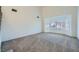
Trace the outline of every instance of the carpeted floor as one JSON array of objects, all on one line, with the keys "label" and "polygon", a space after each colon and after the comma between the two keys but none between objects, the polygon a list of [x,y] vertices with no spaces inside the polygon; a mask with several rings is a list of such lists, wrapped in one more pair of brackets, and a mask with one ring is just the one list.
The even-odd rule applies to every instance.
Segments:
[{"label": "carpeted floor", "polygon": [[16,38],[18,39],[11,40],[4,42],[2,42],[1,50],[4,52],[11,50],[15,52],[79,52],[79,40],[74,38],[69,37],[64,35],[55,34],[49,33],[38,33],[40,34],[29,35],[31,36],[27,36],[20,38]]}]

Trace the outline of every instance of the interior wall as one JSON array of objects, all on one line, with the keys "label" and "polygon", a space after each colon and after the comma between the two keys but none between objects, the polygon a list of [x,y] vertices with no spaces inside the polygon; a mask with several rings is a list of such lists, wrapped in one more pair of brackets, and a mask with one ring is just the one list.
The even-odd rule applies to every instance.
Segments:
[{"label": "interior wall", "polygon": [[[19,6],[15,7],[16,6],[2,6],[3,17],[2,22],[2,26],[1,30],[2,34],[1,33],[2,37],[2,41],[4,41],[8,40],[13,39],[24,36],[37,33],[41,32],[41,13],[40,7],[35,7],[31,6],[33,7],[29,6],[31,7],[25,6],[26,7],[22,6],[23,7]],[[12,8],[17,10],[17,12],[14,12],[11,10]],[[38,20],[37,16],[39,16],[40,17]]]},{"label": "interior wall", "polygon": [[[42,32],[40,31],[44,32],[44,25],[43,27],[44,23],[44,19],[48,17],[59,16],[61,16],[65,14],[67,15],[67,14],[72,16],[72,36],[77,36],[77,8],[75,7],[68,7],[70,6],[66,7],[65,6],[59,7],[60,6],[56,7],[58,6],[43,7],[32,7],[34,6],[30,7],[25,7],[21,6],[23,7],[19,6],[21,7],[7,6],[2,6],[2,10],[3,14],[2,23],[1,28],[2,26],[1,30],[2,34],[1,33],[2,37],[2,41],[4,41],[16,38],[23,36],[24,36],[37,33]],[[18,12],[12,12],[11,9],[13,8],[18,10]],[[36,16],[40,16],[40,19],[37,19]]]},{"label": "interior wall", "polygon": [[[66,14],[67,15],[71,15],[72,17],[72,23],[71,21],[72,25],[72,29],[71,27],[72,31],[72,36],[75,36],[76,38],[77,34],[77,8],[74,6],[75,7],[71,6],[49,6],[51,7],[47,6],[49,7],[43,7],[43,19],[47,18],[48,17],[58,16],[62,16]],[[44,25],[44,20],[43,23]],[[43,29],[44,31],[44,26]]]},{"label": "interior wall", "polygon": [[0,7],[0,48],[1,46],[1,26],[2,16],[1,5]]},{"label": "interior wall", "polygon": [[77,7],[77,37],[79,40],[79,7]]}]

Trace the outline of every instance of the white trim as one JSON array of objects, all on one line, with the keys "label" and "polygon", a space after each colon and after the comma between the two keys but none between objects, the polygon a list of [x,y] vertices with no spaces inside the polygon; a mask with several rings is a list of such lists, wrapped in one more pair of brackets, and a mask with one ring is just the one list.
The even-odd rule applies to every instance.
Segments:
[{"label": "white trim", "polygon": [[18,35],[14,37],[14,36],[5,40],[2,40],[1,42],[10,40],[23,37],[26,36],[27,36],[31,35],[36,34],[41,32],[36,32],[36,33],[24,34]]}]

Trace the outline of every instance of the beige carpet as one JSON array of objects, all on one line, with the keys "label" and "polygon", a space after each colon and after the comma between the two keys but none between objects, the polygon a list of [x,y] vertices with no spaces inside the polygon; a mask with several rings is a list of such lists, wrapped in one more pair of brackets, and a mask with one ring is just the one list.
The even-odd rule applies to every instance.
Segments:
[{"label": "beige carpet", "polygon": [[79,52],[79,40],[74,38],[69,37],[64,35],[55,34],[49,33],[38,33],[40,34],[36,34],[28,36],[27,36],[20,38],[8,41],[4,42],[2,42],[2,48],[1,46],[2,51],[6,52],[5,51],[13,50],[15,52]]}]

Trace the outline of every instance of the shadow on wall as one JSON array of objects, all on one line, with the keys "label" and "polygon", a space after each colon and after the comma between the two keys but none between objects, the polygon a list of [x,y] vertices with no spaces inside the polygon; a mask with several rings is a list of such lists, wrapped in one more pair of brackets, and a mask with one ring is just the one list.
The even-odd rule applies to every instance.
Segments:
[{"label": "shadow on wall", "polygon": [[2,17],[1,6],[0,7],[0,31],[1,29],[1,21]]},{"label": "shadow on wall", "polygon": [[1,21],[2,17],[1,6],[0,7],[0,52],[1,50]]}]

